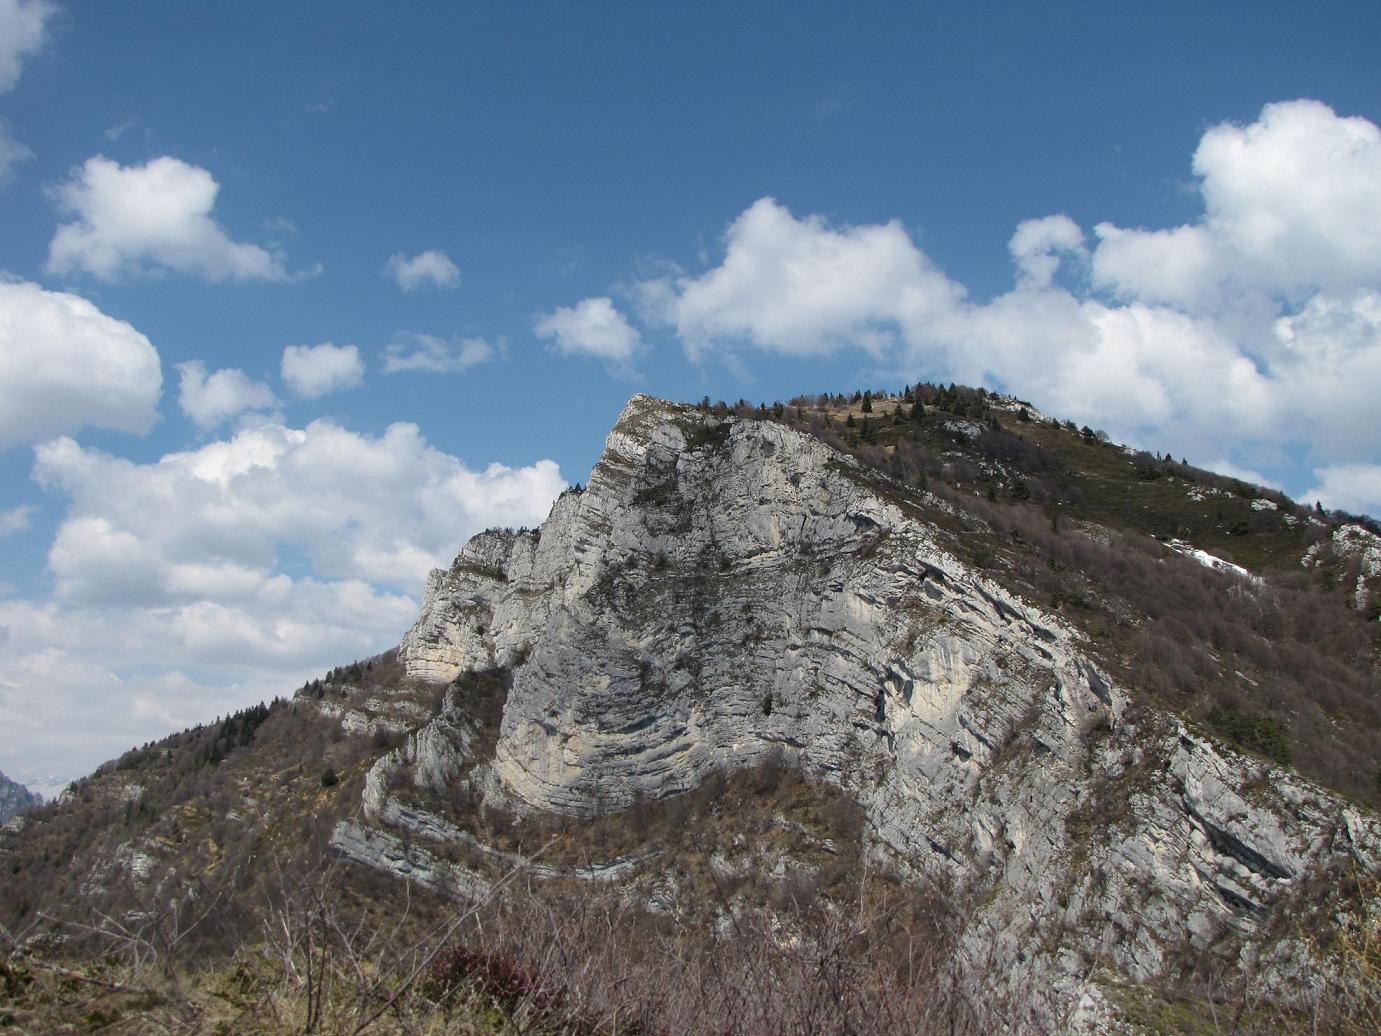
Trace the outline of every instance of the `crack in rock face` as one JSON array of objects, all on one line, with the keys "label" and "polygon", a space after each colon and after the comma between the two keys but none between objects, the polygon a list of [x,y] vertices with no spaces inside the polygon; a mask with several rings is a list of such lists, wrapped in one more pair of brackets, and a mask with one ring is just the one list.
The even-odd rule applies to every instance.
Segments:
[{"label": "crack in rock face", "polygon": [[[1377,860],[1378,825],[1350,813],[1342,840],[1337,803],[1306,781],[1194,738],[1172,717],[1129,708],[1128,697],[1081,650],[1072,629],[957,560],[929,520],[951,506],[871,472],[812,437],[768,421],[726,419],[640,395],[625,407],[584,490],[564,493],[539,531],[484,533],[470,540],[449,570],[430,574],[419,619],[399,648],[408,676],[443,684],[466,672],[506,666],[513,674],[495,746],[479,783],[514,808],[586,817],[692,789],[718,769],[751,766],[783,751],[806,773],[852,792],[867,810],[869,851],[902,874],[939,879],[974,903],[962,941],[976,987],[1024,977],[1052,1024],[1102,1025],[1094,962],[1141,982],[1163,973],[1180,946],[1207,947],[1226,933],[1247,938],[1344,840],[1353,859]],[[464,753],[444,715],[410,737],[408,752],[419,781],[441,789]],[[1248,783],[1266,790],[1247,799],[1238,790]]]}]

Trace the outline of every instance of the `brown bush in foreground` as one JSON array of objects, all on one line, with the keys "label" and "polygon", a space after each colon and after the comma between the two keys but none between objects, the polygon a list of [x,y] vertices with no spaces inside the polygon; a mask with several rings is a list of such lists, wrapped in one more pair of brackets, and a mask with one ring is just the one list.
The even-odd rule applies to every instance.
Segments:
[{"label": "brown bush in foreground", "polygon": [[[684,1034],[951,1034],[1059,1032],[1032,1017],[1033,990],[1016,981],[1008,997],[974,1003],[965,995],[955,964],[956,919],[939,901],[865,878],[846,901],[780,909],[728,909],[713,928],[685,928],[672,918],[629,906],[615,890],[545,894],[522,883],[516,871],[493,898],[466,907],[446,906],[401,888],[388,906],[355,890],[358,874],[331,865],[298,881],[264,910],[257,938],[225,958],[194,962],[150,955],[146,947],[107,941],[106,953],[78,959],[48,955],[0,931],[0,1028],[28,1032],[87,1029],[116,1033],[362,1033],[677,1036]],[[1191,975],[1178,985],[1108,987],[1125,1018],[1149,1031],[1256,1034],[1312,1032],[1354,1036],[1375,1033],[1381,1020],[1381,929],[1375,909],[1376,883],[1355,892],[1374,904],[1362,921],[1319,950],[1330,970],[1301,976],[1298,990],[1268,988],[1252,976]]]}]

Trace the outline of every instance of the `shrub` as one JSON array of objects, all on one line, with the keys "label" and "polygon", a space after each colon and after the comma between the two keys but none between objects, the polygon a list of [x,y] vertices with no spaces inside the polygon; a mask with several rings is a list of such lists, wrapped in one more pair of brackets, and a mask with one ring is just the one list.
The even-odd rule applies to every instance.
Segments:
[{"label": "shrub", "polygon": [[1265,715],[1245,712],[1231,705],[1215,705],[1205,717],[1209,726],[1224,737],[1241,747],[1257,752],[1281,763],[1289,764],[1291,755],[1285,732],[1273,718]]}]

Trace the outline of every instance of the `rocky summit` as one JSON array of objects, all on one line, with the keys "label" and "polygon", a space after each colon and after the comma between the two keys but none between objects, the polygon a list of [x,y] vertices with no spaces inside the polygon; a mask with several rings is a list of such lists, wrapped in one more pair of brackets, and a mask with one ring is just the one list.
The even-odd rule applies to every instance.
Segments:
[{"label": "rocky summit", "polygon": [[[565,492],[539,530],[491,530],[469,541],[450,568],[430,574],[419,618],[397,653],[411,680],[463,688],[466,675],[503,672],[507,691],[488,735],[460,692],[373,764],[363,788],[363,817],[340,821],[332,843],[347,858],[470,895],[488,885],[464,854],[494,853],[435,804],[461,791],[485,808],[526,816],[604,817],[679,795],[719,775],[782,759],[805,776],[849,794],[862,808],[867,859],[905,881],[941,889],[965,914],[956,948],[962,984],[974,1002],[1024,1006],[1013,1025],[1098,1033],[1118,1027],[1128,990],[1151,988],[1199,954],[1213,953],[1281,997],[1302,996],[1322,968],[1320,932],[1357,919],[1321,909],[1330,883],[1381,867],[1381,829],[1374,814],[1258,755],[1240,752],[1119,685],[1066,618],[1016,595],[953,550],[953,502],[864,466],[811,435],[778,422],[737,418],[639,395],[623,411],[586,486]],[[572,875],[675,901],[674,866],[652,846]],[[359,722],[395,722],[384,694]]]},{"label": "rocky summit", "polygon": [[807,396],[788,404],[684,405],[636,395],[620,415],[586,484],[564,491],[539,529],[490,529],[429,577],[417,620],[397,648],[335,668],[284,696],[131,750],[0,829],[0,1029],[282,1033],[815,1034],[1375,1033],[1381,1012],[1381,726],[1378,526],[1139,450],[980,389],[917,385],[898,393]]}]

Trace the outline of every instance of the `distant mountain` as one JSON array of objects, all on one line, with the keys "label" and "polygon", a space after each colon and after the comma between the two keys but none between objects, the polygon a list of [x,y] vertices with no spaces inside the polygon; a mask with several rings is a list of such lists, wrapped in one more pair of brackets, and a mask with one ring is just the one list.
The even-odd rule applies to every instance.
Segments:
[{"label": "distant mountain", "polygon": [[[485,531],[429,577],[418,620],[396,650],[334,669],[293,695],[125,753],[36,815],[21,837],[0,832],[0,924],[97,965],[119,946],[134,967],[223,967],[213,998],[176,1009],[233,1031],[274,1031],[264,1019],[299,1019],[298,1030],[365,1032],[380,1019],[422,1032],[440,1012],[455,1026],[551,1032],[917,1033],[1214,1031],[1219,1017],[1240,1032],[1372,1032],[1381,1008],[1381,622],[1381,542],[1370,520],[1331,513],[1161,455],[1127,450],[1015,399],[968,388],[928,386],[758,405],[682,405],[637,395],[623,411],[586,486],[571,486],[539,529]],[[142,990],[146,979],[102,972],[99,981]]]},{"label": "distant mountain", "polygon": [[26,809],[41,802],[39,797],[23,786],[11,780],[0,772],[0,824]]}]

